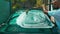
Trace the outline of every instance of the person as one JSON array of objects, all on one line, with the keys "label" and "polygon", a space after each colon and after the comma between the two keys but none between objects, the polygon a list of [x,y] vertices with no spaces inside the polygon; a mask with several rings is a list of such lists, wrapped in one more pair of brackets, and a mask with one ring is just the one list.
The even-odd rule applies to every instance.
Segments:
[{"label": "person", "polygon": [[47,15],[53,16],[56,22],[56,26],[57,24],[59,34],[60,34],[60,4],[60,0],[55,0],[50,3],[52,3],[54,8],[59,8],[59,9],[50,11],[46,10],[46,7],[43,3],[42,7],[44,12],[47,13],[49,14]]}]

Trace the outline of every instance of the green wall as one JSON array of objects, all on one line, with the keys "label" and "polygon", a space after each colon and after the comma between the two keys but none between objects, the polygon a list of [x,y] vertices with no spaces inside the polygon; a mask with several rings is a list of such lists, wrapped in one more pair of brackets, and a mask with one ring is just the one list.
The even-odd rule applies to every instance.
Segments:
[{"label": "green wall", "polygon": [[4,0],[0,0],[0,24],[6,21],[10,14],[10,7],[9,2],[8,2]]}]

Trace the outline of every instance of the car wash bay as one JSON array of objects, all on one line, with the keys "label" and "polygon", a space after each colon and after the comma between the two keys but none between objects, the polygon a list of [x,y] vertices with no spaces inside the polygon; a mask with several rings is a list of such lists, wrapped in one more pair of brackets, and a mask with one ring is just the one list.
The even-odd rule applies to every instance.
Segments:
[{"label": "car wash bay", "polygon": [[[0,0],[0,32],[4,34],[8,34],[9,32],[9,34],[13,33],[14,34],[20,34],[21,33],[26,34],[30,34],[28,33],[32,34],[30,33],[35,34],[39,33],[40,34],[40,33],[43,34],[47,34],[50,33],[48,34],[56,33],[54,34],[58,33],[53,31],[53,27],[51,28],[23,28],[19,26],[16,24],[16,20],[21,13],[24,13],[22,12],[26,10],[24,9],[20,9],[16,11],[12,14],[10,9],[11,7],[10,2],[4,0]],[[38,11],[43,11],[41,10],[40,10]],[[35,10],[35,9],[34,8],[34,10]],[[48,21],[48,20],[47,19],[47,21]],[[49,20],[49,22],[50,22],[50,21]]]}]

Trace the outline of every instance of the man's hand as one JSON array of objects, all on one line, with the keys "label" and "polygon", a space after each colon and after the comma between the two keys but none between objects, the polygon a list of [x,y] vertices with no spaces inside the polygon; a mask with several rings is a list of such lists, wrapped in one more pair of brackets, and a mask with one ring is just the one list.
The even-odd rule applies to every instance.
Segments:
[{"label": "man's hand", "polygon": [[44,5],[46,4],[42,4],[42,8],[45,13],[48,13],[48,10],[45,8],[48,8]]}]

